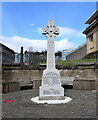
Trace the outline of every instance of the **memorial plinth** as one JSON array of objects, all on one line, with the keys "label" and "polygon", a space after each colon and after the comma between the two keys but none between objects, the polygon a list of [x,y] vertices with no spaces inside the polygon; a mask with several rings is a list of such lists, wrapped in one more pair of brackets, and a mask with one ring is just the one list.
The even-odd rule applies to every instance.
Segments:
[{"label": "memorial plinth", "polygon": [[42,83],[39,89],[39,100],[63,100],[65,99],[64,94],[64,88],[62,88],[61,84],[59,71],[55,68],[55,54],[54,39],[57,36],[55,35],[59,35],[59,28],[58,28],[54,25],[54,21],[53,20],[49,20],[48,23],[48,25],[44,28],[42,30],[42,34],[43,34],[48,38],[47,45],[47,68],[43,71],[42,82]]}]

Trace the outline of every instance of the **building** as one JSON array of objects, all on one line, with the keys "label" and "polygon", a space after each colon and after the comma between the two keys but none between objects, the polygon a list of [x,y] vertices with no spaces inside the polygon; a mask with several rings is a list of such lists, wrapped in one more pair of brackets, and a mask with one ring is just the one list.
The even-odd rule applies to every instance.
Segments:
[{"label": "building", "polygon": [[20,63],[20,53],[15,53],[15,62],[13,63]]},{"label": "building", "polygon": [[[23,54],[23,64],[28,64],[26,65],[31,64],[32,64],[33,58],[33,52],[31,53],[27,51],[26,50]],[[15,53],[15,63],[20,63],[21,57],[21,53]]]},{"label": "building", "polygon": [[57,60],[61,60],[62,56],[62,52],[61,51],[57,51],[55,54],[55,58],[56,62]]},{"label": "building", "polygon": [[25,51],[23,55],[23,61],[27,64],[32,64],[33,62],[33,52],[31,51]]},{"label": "building", "polygon": [[66,60],[66,56],[72,51],[70,50],[63,50],[62,53],[62,60]]},{"label": "building", "polygon": [[11,49],[4,45],[0,43],[0,62],[3,63],[9,63],[7,64],[11,63],[14,63],[15,59],[15,52]]},{"label": "building", "polygon": [[71,50],[73,51],[69,53],[66,57],[67,60],[80,60],[86,55],[87,51],[87,44],[85,43],[81,45],[80,46],[73,50]]},{"label": "building", "polygon": [[85,23],[85,24],[89,24],[89,26],[82,32],[86,35],[87,45],[87,54],[98,51],[98,9],[97,9],[94,14],[90,16],[90,17]]},{"label": "building", "polygon": [[73,51],[69,54],[67,56],[67,60],[77,60],[81,59],[87,54],[93,53],[94,52],[98,52],[98,11],[97,9],[94,13],[94,14],[91,15],[85,23],[85,24],[89,24],[89,25],[83,32],[83,34],[87,35],[86,36],[86,41],[88,41],[84,44],[80,46]]}]

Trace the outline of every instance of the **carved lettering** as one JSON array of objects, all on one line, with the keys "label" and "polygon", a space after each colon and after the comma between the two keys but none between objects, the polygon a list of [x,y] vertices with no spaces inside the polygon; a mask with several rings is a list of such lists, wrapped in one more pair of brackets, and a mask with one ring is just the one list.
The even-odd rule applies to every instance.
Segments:
[{"label": "carved lettering", "polygon": [[60,91],[58,90],[51,89],[49,90],[44,90],[43,93],[45,95],[56,95],[60,94]]},{"label": "carved lettering", "polygon": [[53,72],[48,72],[50,73],[45,74],[43,80],[43,84],[54,85],[55,84],[59,84],[60,82],[60,80],[59,75]]}]

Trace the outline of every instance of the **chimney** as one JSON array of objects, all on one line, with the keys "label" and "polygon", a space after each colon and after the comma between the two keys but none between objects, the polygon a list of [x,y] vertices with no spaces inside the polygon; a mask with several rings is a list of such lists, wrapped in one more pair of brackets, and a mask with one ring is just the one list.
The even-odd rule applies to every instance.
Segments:
[{"label": "chimney", "polygon": [[20,59],[20,65],[23,66],[23,47],[21,47]]}]

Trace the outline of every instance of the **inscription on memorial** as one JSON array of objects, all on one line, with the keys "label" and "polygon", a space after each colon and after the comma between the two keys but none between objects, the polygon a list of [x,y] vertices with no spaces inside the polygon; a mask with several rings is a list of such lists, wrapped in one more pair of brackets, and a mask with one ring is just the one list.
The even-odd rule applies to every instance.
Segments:
[{"label": "inscription on memorial", "polygon": [[61,83],[60,82],[59,75],[53,72],[50,72],[44,75],[43,84],[52,85]]},{"label": "inscription on memorial", "polygon": [[51,89],[49,90],[44,90],[43,93],[45,95],[55,95],[60,94],[60,91],[58,90]]}]

